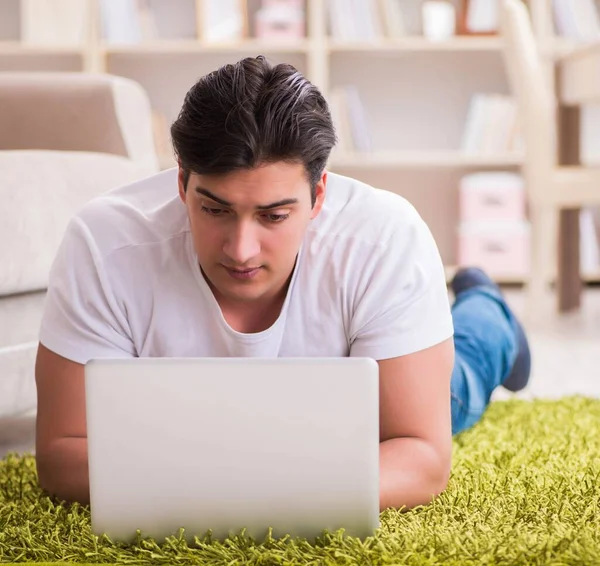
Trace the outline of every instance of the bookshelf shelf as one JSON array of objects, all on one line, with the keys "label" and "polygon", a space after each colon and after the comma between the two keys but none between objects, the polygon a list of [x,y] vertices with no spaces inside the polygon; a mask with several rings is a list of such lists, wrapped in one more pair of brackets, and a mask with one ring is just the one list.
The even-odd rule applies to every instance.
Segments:
[{"label": "bookshelf shelf", "polygon": [[[193,40],[173,40],[142,42],[136,44],[114,45],[101,44],[102,52],[109,55],[116,54],[142,54],[153,55],[167,53],[222,53],[243,52],[268,53],[306,53],[310,51],[312,44],[311,40],[279,41],[255,40],[227,43],[209,43]],[[502,45],[498,38],[457,38],[452,40],[435,42],[421,37],[412,37],[403,39],[391,39],[374,42],[345,42],[330,40],[326,42],[326,50],[331,53],[341,53],[370,52],[374,53],[399,52],[431,52],[448,51],[452,52],[471,51],[495,51],[500,52]]]},{"label": "bookshelf shelf", "polygon": [[376,168],[396,169],[405,168],[479,168],[502,167],[515,167],[521,165],[523,161],[523,156],[518,154],[477,155],[469,154],[459,151],[424,151],[420,152],[404,151],[363,153],[359,152],[351,152],[340,153],[332,157],[330,165],[334,168],[371,169]]},{"label": "bookshelf shelf", "polygon": [[540,40],[539,46],[540,53],[544,56],[549,58],[550,60],[563,57],[576,48],[581,46],[581,42],[572,39],[564,38],[553,38],[548,40]]},{"label": "bookshelf shelf", "polygon": [[429,51],[433,52],[444,51],[501,51],[502,43],[499,37],[456,37],[448,40],[434,41],[418,36],[393,39],[384,39],[377,41],[362,42],[352,41],[343,41],[330,39],[326,45],[329,52],[394,52]]},{"label": "bookshelf shelf", "polygon": [[[436,168],[442,169],[449,168],[459,169],[463,168],[518,167],[522,162],[522,155],[485,155],[481,156],[467,155],[457,151],[415,152],[401,151],[400,152],[346,153],[332,156],[328,167],[334,169],[341,168],[362,169],[403,169]],[[172,155],[165,154],[159,157],[161,168],[166,168],[174,166],[175,162]]]},{"label": "bookshelf shelf", "polygon": [[72,56],[75,55],[81,55],[84,49],[71,46],[56,46],[38,45],[17,41],[0,41],[0,56],[25,56],[38,55],[48,57],[66,55]]},{"label": "bookshelf shelf", "polygon": [[568,39],[564,38],[555,38],[553,42],[550,45],[550,50],[555,56],[560,57],[568,53],[579,46],[579,43],[573,40]]},{"label": "bookshelf shelf", "polygon": [[288,42],[283,41],[246,40],[238,42],[216,43],[210,43],[194,40],[166,40],[162,41],[141,42],[135,44],[111,45],[103,43],[101,47],[101,53],[105,55],[146,55],[151,56],[165,54],[238,53],[254,52],[259,53],[308,53],[311,44],[309,40]]}]

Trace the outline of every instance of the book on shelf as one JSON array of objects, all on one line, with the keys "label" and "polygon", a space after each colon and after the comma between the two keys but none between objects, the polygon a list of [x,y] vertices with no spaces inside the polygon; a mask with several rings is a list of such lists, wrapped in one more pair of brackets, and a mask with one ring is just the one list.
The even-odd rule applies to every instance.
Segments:
[{"label": "book on shelf", "polygon": [[148,18],[147,31],[142,35],[149,36],[156,35],[160,40],[175,41],[185,40],[189,41],[193,41],[197,39],[197,3],[193,0],[178,0],[174,3],[173,0],[146,0],[147,6],[142,5],[142,10],[146,10],[146,14],[142,13],[142,30],[144,25],[144,18]]},{"label": "book on shelf", "polygon": [[89,3],[81,0],[21,0],[20,29],[21,41],[27,44],[51,46],[83,47],[86,42],[90,24]]},{"label": "book on shelf", "polygon": [[367,113],[357,88],[351,84],[332,88],[329,97],[329,104],[338,141],[335,151],[343,153],[362,152],[372,151],[372,142]]},{"label": "book on shelf", "polygon": [[[393,38],[402,37],[408,35],[410,31],[410,16],[406,14],[406,11],[401,4],[401,0],[381,0],[381,16],[383,23],[384,31],[387,37]],[[419,25],[417,20],[417,23],[414,27],[418,29]]]},{"label": "book on shelf", "polygon": [[500,6],[501,0],[462,0],[459,22],[459,33],[467,35],[489,35],[498,33],[500,22]]},{"label": "book on shelf", "polygon": [[102,35],[105,42],[110,45],[121,44],[125,45],[158,40],[195,40],[197,36],[197,16],[195,4],[181,3],[174,10],[172,3],[167,0],[99,0],[102,31]]},{"label": "book on shelf", "polygon": [[[600,207],[589,207],[581,210],[580,223],[580,260],[582,273],[598,273],[600,269]],[[581,108],[580,129],[580,160],[582,166],[594,168],[600,166],[600,139],[598,135],[598,126],[600,122],[600,106],[589,105]]]},{"label": "book on shelf", "polygon": [[[425,35],[436,39],[456,35],[457,31],[461,34],[472,35],[486,35],[497,34],[499,27],[499,14],[500,0],[327,0],[330,32],[331,38],[342,41],[372,41],[387,38],[397,38],[405,36]],[[432,32],[441,28],[444,30]]]},{"label": "book on shelf", "polygon": [[142,37],[146,41],[159,38],[159,34],[156,16],[152,5],[151,0],[137,0],[137,7],[138,19]]},{"label": "book on shelf", "polygon": [[109,44],[133,44],[157,38],[157,26],[149,0],[101,0],[100,9],[103,39]]},{"label": "book on shelf", "polygon": [[502,94],[477,92],[472,96],[469,104],[461,141],[461,151],[470,154],[496,154],[521,152],[524,146],[518,114],[518,106],[514,97]]},{"label": "book on shelf", "polygon": [[600,14],[596,0],[552,0],[553,13],[556,30],[559,35],[566,38],[582,41],[590,41],[600,38]]},{"label": "book on shelf", "polygon": [[386,38],[396,38],[408,35],[416,35],[422,32],[421,5],[421,0],[327,0],[327,4],[330,36],[335,40],[346,41],[375,41]]},{"label": "book on shelf", "polygon": [[203,41],[210,43],[214,43],[238,41],[247,36],[247,9],[246,0],[204,0],[201,3],[202,12],[198,14],[199,30],[199,35]]},{"label": "book on shelf", "polygon": [[580,269],[582,273],[592,273],[597,272],[600,268],[600,208],[585,208],[580,211]]}]

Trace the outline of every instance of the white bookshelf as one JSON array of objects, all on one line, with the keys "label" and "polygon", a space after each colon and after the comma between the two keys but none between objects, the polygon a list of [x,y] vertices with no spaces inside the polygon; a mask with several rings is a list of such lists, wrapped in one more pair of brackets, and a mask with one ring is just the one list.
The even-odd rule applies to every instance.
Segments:
[{"label": "white bookshelf", "polygon": [[[165,117],[167,125],[176,117],[186,92],[199,77],[223,64],[233,62],[245,56],[266,55],[273,61],[292,63],[329,97],[334,88],[349,84],[355,85],[363,102],[372,140],[372,149],[368,152],[335,150],[330,162],[330,170],[353,176],[379,187],[397,192],[413,202],[430,226],[450,274],[456,261],[459,179],[466,173],[481,170],[518,171],[524,156],[517,152],[470,154],[461,150],[461,141],[471,97],[476,92],[510,94],[502,57],[502,40],[496,36],[458,36],[442,41],[431,41],[417,34],[394,38],[384,37],[372,41],[338,40],[330,37],[326,0],[305,0],[307,36],[299,40],[262,40],[256,38],[253,17],[260,5],[260,0],[239,0],[247,7],[246,38],[213,44],[205,40],[198,25],[205,0],[149,0],[160,24],[160,37],[134,43],[109,44],[103,36],[99,0],[79,0],[88,3],[90,18],[86,40],[81,46],[63,45],[29,45],[19,41],[21,0],[0,0],[0,70],[66,70],[106,72],[135,79],[147,90],[154,110]],[[554,59],[572,49],[576,42],[556,36],[552,19],[551,0],[528,0],[540,49],[547,62],[548,80],[553,81]],[[161,155],[161,165],[166,168],[174,164],[172,155]],[[600,279],[600,271],[586,279]]]}]

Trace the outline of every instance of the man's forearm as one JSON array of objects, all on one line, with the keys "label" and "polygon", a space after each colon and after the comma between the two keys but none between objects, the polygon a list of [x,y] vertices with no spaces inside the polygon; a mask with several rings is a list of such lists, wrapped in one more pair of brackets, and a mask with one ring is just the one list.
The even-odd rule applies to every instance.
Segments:
[{"label": "man's forearm", "polygon": [[83,504],[89,504],[89,480],[87,442],[87,438],[77,437],[57,439],[48,446],[43,453],[37,455],[38,474],[41,487],[56,497],[69,502],[79,502]]},{"label": "man's forearm", "polygon": [[405,507],[409,508],[430,503],[434,497],[443,491],[446,487],[450,470],[450,463],[442,460],[438,453],[426,442],[418,438],[394,438],[380,443],[380,509]]},{"label": "man's forearm", "polygon": [[[432,447],[422,440],[415,438],[399,438],[385,441],[380,444],[380,509],[406,507],[411,508],[415,506],[428,503],[446,488],[449,471]],[[75,501],[85,504],[89,504],[89,479],[87,445],[87,438],[63,438],[55,441],[38,460],[38,473],[41,486],[47,491],[61,499],[71,502]]]}]

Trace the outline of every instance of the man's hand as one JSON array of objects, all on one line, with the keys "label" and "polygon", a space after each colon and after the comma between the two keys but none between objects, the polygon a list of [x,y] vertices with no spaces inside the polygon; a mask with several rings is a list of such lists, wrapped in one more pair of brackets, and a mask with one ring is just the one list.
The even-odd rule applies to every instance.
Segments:
[{"label": "man's hand", "polygon": [[42,488],[61,499],[71,502],[76,501],[85,504],[89,503],[89,487],[84,376],[84,366],[66,359],[52,352],[40,344],[38,350],[35,370],[38,402],[36,430],[36,458],[39,482]]},{"label": "man's hand", "polygon": [[428,503],[446,488],[451,468],[452,440],[450,383],[454,360],[453,338],[442,343],[422,351],[402,357],[379,361],[380,379],[380,509],[410,507]]}]

